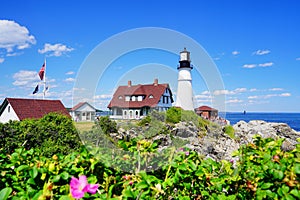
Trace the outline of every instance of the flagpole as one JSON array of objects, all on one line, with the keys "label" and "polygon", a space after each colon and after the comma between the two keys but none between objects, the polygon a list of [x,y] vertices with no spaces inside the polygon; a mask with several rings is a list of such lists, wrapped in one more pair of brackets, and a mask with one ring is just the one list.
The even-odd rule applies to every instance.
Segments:
[{"label": "flagpole", "polygon": [[44,87],[43,94],[43,99],[45,99],[46,87],[46,57],[44,60],[45,67],[44,70],[44,78],[43,83]]}]

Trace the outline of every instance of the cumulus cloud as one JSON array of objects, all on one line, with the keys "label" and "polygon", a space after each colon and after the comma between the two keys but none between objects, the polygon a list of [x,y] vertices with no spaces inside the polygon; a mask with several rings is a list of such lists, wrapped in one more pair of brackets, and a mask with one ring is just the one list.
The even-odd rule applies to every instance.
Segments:
[{"label": "cumulus cloud", "polygon": [[257,65],[260,67],[268,67],[273,66],[274,63],[272,62],[266,62],[268,63],[264,63]]},{"label": "cumulus cloud", "polygon": [[233,50],[232,55],[237,55],[241,53],[237,51],[236,51],[234,51]]},{"label": "cumulus cloud", "polygon": [[257,65],[255,64],[246,64],[242,66],[244,67],[242,68],[250,68],[248,69],[253,68],[257,67]]},{"label": "cumulus cloud", "polygon": [[252,53],[255,55],[265,55],[270,53],[270,50],[258,50]]},{"label": "cumulus cloud", "polygon": [[265,62],[267,63],[255,64],[245,64],[244,63],[243,68],[253,69],[251,68],[262,67],[270,67],[274,65],[274,63],[272,62]]},{"label": "cumulus cloud", "polygon": [[274,97],[287,97],[291,96],[291,93],[282,93],[280,94],[270,94],[262,95],[256,96],[258,95],[254,96],[248,96],[249,101],[250,100],[257,99],[268,99]]},{"label": "cumulus cloud", "polygon": [[300,61],[300,57],[299,57],[295,59],[298,61]]},{"label": "cumulus cloud", "polygon": [[0,64],[4,62],[5,59],[4,58],[0,58]]},{"label": "cumulus cloud", "polygon": [[32,71],[22,70],[13,75],[13,79],[15,80],[13,83],[13,85],[17,86],[26,87],[33,87],[40,81],[38,75],[36,71]]},{"label": "cumulus cloud", "polygon": [[216,90],[212,93],[215,95],[233,95],[245,92],[248,90],[245,88],[237,88],[233,90]]},{"label": "cumulus cloud", "polygon": [[43,49],[39,49],[38,52],[41,54],[49,53],[49,56],[55,56],[57,57],[62,55],[63,54],[67,54],[65,53],[70,52],[74,50],[73,48],[69,47],[68,47],[65,45],[59,43],[55,44],[51,44],[48,43],[44,44],[44,48]]},{"label": "cumulus cloud", "polygon": [[28,48],[36,43],[35,37],[29,33],[28,29],[24,26],[22,26],[17,23],[13,21],[7,20],[0,20],[0,48],[6,49],[6,52],[9,53],[13,52],[15,48],[16,49],[22,50],[23,49]]}]

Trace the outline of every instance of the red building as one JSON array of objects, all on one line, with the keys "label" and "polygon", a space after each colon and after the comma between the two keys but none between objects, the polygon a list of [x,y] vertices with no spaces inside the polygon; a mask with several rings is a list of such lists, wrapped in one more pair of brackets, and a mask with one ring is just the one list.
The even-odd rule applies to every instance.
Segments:
[{"label": "red building", "polygon": [[198,115],[206,119],[214,119],[218,117],[218,110],[210,107],[208,106],[201,106],[197,108],[196,107],[195,111]]}]

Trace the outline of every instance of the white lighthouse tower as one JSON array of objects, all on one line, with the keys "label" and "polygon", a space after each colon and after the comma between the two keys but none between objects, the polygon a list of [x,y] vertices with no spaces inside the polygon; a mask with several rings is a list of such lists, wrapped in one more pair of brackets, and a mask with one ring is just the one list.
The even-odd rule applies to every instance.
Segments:
[{"label": "white lighthouse tower", "polygon": [[194,110],[193,97],[192,82],[191,71],[193,67],[191,66],[190,53],[184,47],[184,49],[180,54],[180,60],[179,62],[180,64],[178,68],[178,86],[177,91],[176,102],[175,106],[180,107],[185,110]]}]

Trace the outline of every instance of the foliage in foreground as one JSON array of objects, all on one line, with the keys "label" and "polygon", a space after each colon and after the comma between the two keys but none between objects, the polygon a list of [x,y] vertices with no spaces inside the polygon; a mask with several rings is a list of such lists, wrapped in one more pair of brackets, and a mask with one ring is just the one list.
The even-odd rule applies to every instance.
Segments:
[{"label": "foliage in foreground", "polygon": [[67,117],[67,116],[55,113],[50,113],[39,119],[28,119],[21,121],[11,121],[4,124],[0,123],[0,149],[2,149],[8,153],[12,153],[14,150],[23,146],[26,148],[24,149],[36,148],[40,149],[42,154],[49,157],[57,153],[67,154],[71,152],[80,148],[81,142],[76,129],[71,118]]},{"label": "foliage in foreground", "polygon": [[0,197],[11,199],[72,199],[69,189],[69,184],[72,176],[87,175],[89,184],[99,183],[98,194],[85,194],[84,199],[300,199],[300,144],[291,152],[283,152],[280,147],[283,140],[263,139],[257,136],[253,143],[244,146],[235,154],[240,157],[238,163],[232,163],[227,161],[217,162],[210,159],[204,159],[197,153],[186,149],[172,150],[167,155],[166,162],[158,170],[145,172],[133,166],[132,172],[121,171],[118,167],[110,168],[105,158],[119,162],[118,166],[125,164],[129,161],[139,164],[147,161],[141,159],[140,155],[145,154],[155,153],[155,145],[148,140],[119,143],[123,148],[134,154],[111,158],[111,154],[103,154],[98,159],[84,148],[78,152],[74,152],[68,155],[57,154],[50,158],[43,157],[38,149],[25,150],[21,148],[12,153],[7,153],[2,147],[0,155]]}]

